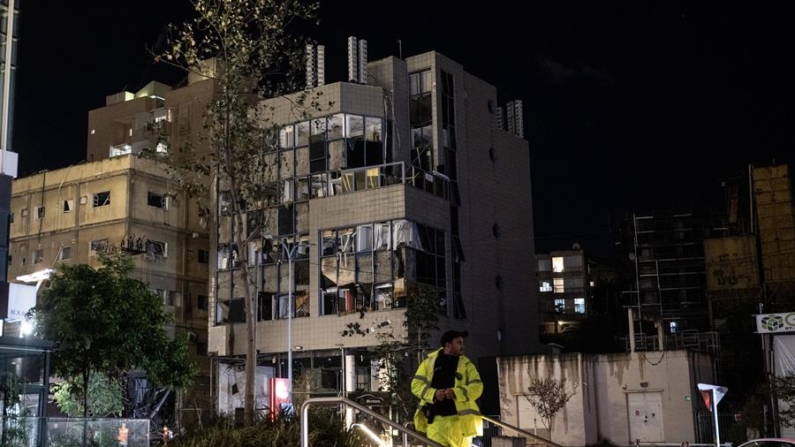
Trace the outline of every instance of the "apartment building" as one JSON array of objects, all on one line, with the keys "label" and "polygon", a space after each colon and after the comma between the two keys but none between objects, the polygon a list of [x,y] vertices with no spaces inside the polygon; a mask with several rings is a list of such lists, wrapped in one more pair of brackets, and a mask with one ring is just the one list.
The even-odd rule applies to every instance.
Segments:
[{"label": "apartment building", "polygon": [[7,259],[9,239],[8,230],[10,214],[11,183],[17,175],[18,154],[11,149],[13,122],[13,109],[16,74],[16,63],[18,39],[16,27],[19,10],[19,2],[14,0],[0,0],[0,57],[0,232],[0,323],[9,317],[10,305],[9,283],[7,273]]},{"label": "apartment building", "polygon": [[562,250],[537,255],[537,272],[539,292],[538,304],[541,333],[546,334],[559,334],[575,331],[580,322],[589,316],[591,304],[591,291],[595,285],[590,278],[589,266],[584,250],[577,248],[570,250]]},{"label": "apartment building", "polygon": [[164,309],[174,317],[175,324],[168,328],[172,333],[177,329],[187,331],[194,357],[204,374],[197,378],[195,387],[184,394],[176,403],[181,423],[188,423],[196,418],[197,412],[210,408],[207,350],[207,324],[209,299],[207,288],[210,255],[207,231],[200,218],[197,205],[176,188],[163,166],[132,154],[125,154],[102,160],[80,164],[16,179],[13,184],[11,207],[13,218],[10,228],[9,277],[16,278],[52,269],[64,264],[87,264],[98,268],[98,253],[124,252],[131,255],[136,263],[135,277],[149,284],[152,290],[162,296]]}]

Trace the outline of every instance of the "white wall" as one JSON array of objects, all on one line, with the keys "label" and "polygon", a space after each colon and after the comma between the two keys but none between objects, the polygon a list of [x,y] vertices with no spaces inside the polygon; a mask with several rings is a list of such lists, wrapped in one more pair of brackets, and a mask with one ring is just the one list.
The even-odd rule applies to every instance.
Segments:
[{"label": "white wall", "polygon": [[642,442],[693,442],[695,438],[694,415],[698,397],[696,383],[712,383],[712,358],[706,355],[682,350],[593,355],[576,353],[506,357],[498,359],[498,371],[502,421],[532,432],[536,426],[541,427],[540,420],[524,397],[533,378],[553,377],[566,379],[568,393],[575,393],[564,409],[555,416],[551,429],[551,441],[566,446],[583,446],[606,440],[615,445],[630,445],[630,432]]}]

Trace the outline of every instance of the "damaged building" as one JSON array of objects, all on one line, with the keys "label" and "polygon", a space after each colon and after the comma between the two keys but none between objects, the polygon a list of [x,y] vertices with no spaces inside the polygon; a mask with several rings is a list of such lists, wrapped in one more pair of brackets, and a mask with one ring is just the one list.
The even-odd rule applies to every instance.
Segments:
[{"label": "damaged building", "polygon": [[498,106],[497,89],[467,72],[461,65],[434,51],[403,59],[366,60],[366,41],[349,38],[349,78],[344,82],[325,83],[324,47],[307,47],[307,93],[330,105],[295,114],[296,95],[265,100],[261,105],[278,125],[273,144],[262,150],[265,206],[246,215],[247,232],[262,228],[243,248],[234,243],[229,195],[220,187],[218,203],[217,257],[211,277],[211,299],[208,349],[215,362],[214,392],[219,412],[233,412],[243,407],[246,340],[244,284],[236,272],[245,268],[256,281],[257,310],[256,339],[258,354],[256,408],[268,407],[270,377],[313,377],[312,388],[295,392],[332,393],[379,390],[378,366],[367,353],[387,336],[405,339],[406,306],[418,294],[430,294],[441,306],[439,328],[468,330],[467,355],[474,359],[487,355],[531,352],[538,349],[537,318],[537,287],[527,279],[535,276],[529,148],[523,134],[521,100]]}]

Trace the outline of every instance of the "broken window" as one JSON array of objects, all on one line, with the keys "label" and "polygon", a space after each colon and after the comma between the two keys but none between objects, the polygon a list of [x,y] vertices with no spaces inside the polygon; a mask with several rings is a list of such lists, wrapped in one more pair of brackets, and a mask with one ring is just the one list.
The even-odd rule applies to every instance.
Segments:
[{"label": "broken window", "polygon": [[327,125],[328,139],[330,140],[339,139],[344,137],[344,128],[345,114],[336,114],[328,117]]},{"label": "broken window", "polygon": [[34,260],[34,264],[43,262],[43,249],[38,249],[34,251],[33,256]]},{"label": "broken window", "polygon": [[167,257],[167,243],[159,241],[151,240],[147,240],[145,246],[146,254],[151,256],[162,257]]},{"label": "broken window", "polygon": [[218,301],[216,304],[216,315],[215,322],[216,324],[239,323],[245,322],[244,300],[242,297],[225,301]]},{"label": "broken window", "polygon": [[223,244],[219,246],[218,253],[218,265],[217,265],[219,269],[230,269],[239,266],[240,258],[238,250],[236,244]]},{"label": "broken window", "polygon": [[279,147],[282,149],[294,148],[294,136],[295,126],[290,125],[285,127],[280,130],[279,143]]},{"label": "broken window", "polygon": [[164,195],[156,193],[149,191],[147,198],[147,205],[150,206],[160,208],[166,208],[166,199]]},{"label": "broken window", "polygon": [[39,220],[44,218],[45,214],[45,206],[36,206],[35,208],[34,206],[34,211],[35,219]]},{"label": "broken window", "polygon": [[64,200],[63,203],[63,211],[64,213],[68,213],[72,211],[74,207],[74,200]]},{"label": "broken window", "polygon": [[110,204],[110,191],[105,191],[93,195],[93,207],[99,207],[106,206]]},{"label": "broken window", "polygon": [[90,241],[89,246],[89,257],[97,256],[98,253],[102,253],[107,252],[109,246],[108,239],[102,239],[100,240],[96,240]]},{"label": "broken window", "polygon": [[62,247],[61,250],[61,254],[60,259],[63,260],[67,260],[71,258],[71,247]]},{"label": "broken window", "polygon": [[295,141],[295,146],[300,147],[309,145],[310,129],[310,121],[305,121],[295,125],[296,132],[295,133],[296,140]]}]

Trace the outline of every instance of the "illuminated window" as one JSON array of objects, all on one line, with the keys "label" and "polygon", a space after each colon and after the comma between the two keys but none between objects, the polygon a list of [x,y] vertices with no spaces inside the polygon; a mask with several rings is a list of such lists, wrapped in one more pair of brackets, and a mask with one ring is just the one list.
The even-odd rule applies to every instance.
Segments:
[{"label": "illuminated window", "polygon": [[676,321],[670,321],[669,324],[670,333],[677,333],[678,327],[678,322]]},{"label": "illuminated window", "polygon": [[565,289],[564,284],[564,279],[562,278],[555,278],[553,279],[554,283],[553,292],[556,293],[564,293]]},{"label": "illuminated window", "polygon": [[552,271],[555,272],[559,273],[564,271],[564,258],[562,257],[553,257],[552,260]]},{"label": "illuminated window", "polygon": [[550,292],[552,291],[552,287],[549,281],[540,281],[540,286],[539,288],[540,292]]},{"label": "illuminated window", "polygon": [[585,314],[585,299],[583,298],[575,298],[574,301],[574,312],[577,313],[581,314]]},{"label": "illuminated window", "polygon": [[555,312],[557,312],[561,313],[565,312],[565,299],[554,299],[554,306]]}]

